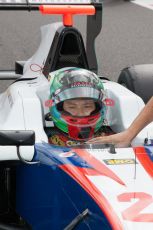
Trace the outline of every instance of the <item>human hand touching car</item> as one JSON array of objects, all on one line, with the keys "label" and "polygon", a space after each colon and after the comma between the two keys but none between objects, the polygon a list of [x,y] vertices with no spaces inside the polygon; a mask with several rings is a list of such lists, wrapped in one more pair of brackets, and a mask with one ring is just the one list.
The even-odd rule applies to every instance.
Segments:
[{"label": "human hand touching car", "polygon": [[120,133],[114,134],[115,135],[97,137],[90,140],[86,143],[93,143],[91,144],[98,143],[109,143],[113,144],[117,147],[126,147],[130,146],[131,142],[144,127],[153,121],[153,95],[151,98],[145,106],[140,113],[135,119],[128,129]]}]

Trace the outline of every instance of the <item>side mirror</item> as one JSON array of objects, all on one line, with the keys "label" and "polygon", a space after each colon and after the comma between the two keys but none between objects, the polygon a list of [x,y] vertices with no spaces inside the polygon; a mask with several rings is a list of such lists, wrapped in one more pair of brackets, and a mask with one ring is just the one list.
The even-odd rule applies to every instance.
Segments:
[{"label": "side mirror", "polygon": [[17,153],[19,160],[23,163],[31,165],[36,164],[40,163],[38,162],[28,161],[23,158],[22,157],[20,153],[19,147],[22,146],[27,146],[34,145],[35,143],[35,132],[31,130],[1,130],[0,133],[0,145],[5,146],[16,146],[17,148]]},{"label": "side mirror", "polygon": [[0,133],[0,145],[6,146],[4,145],[15,146],[21,146],[34,145],[35,143],[35,132],[31,130],[1,130]]}]

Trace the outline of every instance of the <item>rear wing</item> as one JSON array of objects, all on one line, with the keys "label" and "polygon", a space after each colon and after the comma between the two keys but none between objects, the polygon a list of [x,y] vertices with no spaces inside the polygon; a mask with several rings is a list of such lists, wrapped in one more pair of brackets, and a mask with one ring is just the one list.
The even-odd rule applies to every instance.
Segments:
[{"label": "rear wing", "polygon": [[58,5],[93,5],[95,9],[95,14],[91,16],[87,15],[87,27],[86,46],[86,51],[88,59],[88,62],[90,69],[96,73],[98,72],[98,67],[96,55],[95,50],[95,41],[96,37],[100,34],[102,26],[102,0],[0,0],[0,10],[13,11],[17,10],[18,11],[40,11],[40,7],[44,5],[51,5],[49,6]]}]

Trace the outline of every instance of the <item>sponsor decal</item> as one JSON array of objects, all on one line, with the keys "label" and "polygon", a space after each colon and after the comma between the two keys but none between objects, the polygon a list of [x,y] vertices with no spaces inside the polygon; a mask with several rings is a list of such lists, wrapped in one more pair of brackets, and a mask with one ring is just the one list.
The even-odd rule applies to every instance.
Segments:
[{"label": "sponsor decal", "polygon": [[65,144],[66,138],[65,140],[63,135],[54,135],[49,138],[49,143],[52,144],[60,146],[65,146]]},{"label": "sponsor decal", "polygon": [[94,85],[90,82],[84,82],[80,81],[82,82],[75,82],[71,84],[72,89],[74,87],[94,87]]},{"label": "sponsor decal", "polygon": [[70,140],[66,141],[66,146],[75,146],[73,145],[77,146],[75,145],[80,145],[80,142],[73,140]]},{"label": "sponsor decal", "polygon": [[45,107],[51,107],[53,104],[53,100],[49,99],[50,100],[46,100],[45,103]]},{"label": "sponsor decal", "polygon": [[128,159],[112,159],[104,160],[104,162],[108,165],[118,165],[129,164],[133,164],[138,163],[134,160],[136,159],[126,158]]},{"label": "sponsor decal", "polygon": [[72,151],[68,152],[64,152],[58,155],[61,157],[68,158],[66,157],[71,157],[77,154],[74,152],[70,152]]},{"label": "sponsor decal", "polygon": [[115,106],[115,101],[114,100],[110,98],[106,98],[104,101],[104,104],[107,106]]}]

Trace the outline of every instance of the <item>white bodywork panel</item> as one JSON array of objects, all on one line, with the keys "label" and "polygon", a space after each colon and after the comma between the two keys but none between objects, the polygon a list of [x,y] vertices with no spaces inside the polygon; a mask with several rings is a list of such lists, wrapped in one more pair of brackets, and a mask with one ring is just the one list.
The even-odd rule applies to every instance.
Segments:
[{"label": "white bodywork panel", "polygon": [[[146,229],[151,230],[153,229],[153,194],[152,177],[147,173],[142,164],[136,156],[132,148],[121,148],[116,150],[116,154],[111,154],[108,149],[87,149],[86,151],[99,161],[111,171],[106,175],[99,175],[87,176],[91,183],[100,191],[111,206],[122,224],[124,230],[129,229],[134,230],[132,229],[142,230]],[[124,183],[122,184],[117,181],[111,178],[111,173],[113,173]]]},{"label": "white bodywork panel", "polygon": [[41,42],[39,47],[35,54],[27,61],[24,67],[24,72],[23,77],[25,78],[29,78],[29,77],[33,78],[36,77],[40,77],[41,72],[41,68],[43,68],[45,62],[47,57],[56,32],[63,24],[59,22],[60,23],[55,23],[47,25],[41,27]]}]

